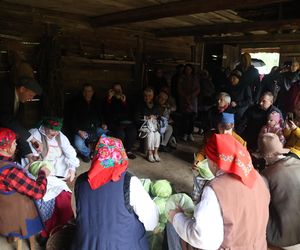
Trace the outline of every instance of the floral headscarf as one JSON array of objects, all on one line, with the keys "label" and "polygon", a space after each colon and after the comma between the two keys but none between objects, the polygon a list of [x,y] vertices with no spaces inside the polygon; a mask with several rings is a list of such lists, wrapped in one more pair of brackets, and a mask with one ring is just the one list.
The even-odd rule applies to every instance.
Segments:
[{"label": "floral headscarf", "polygon": [[7,128],[0,128],[0,149],[5,149],[9,147],[16,138],[16,134],[11,130]]},{"label": "floral headscarf", "polygon": [[232,174],[239,179],[242,183],[251,188],[253,186],[256,179],[256,172],[253,167],[251,158],[249,153],[246,148],[231,135],[225,134],[214,134],[208,142],[205,148],[205,152],[208,158],[217,164],[217,167],[227,173]]},{"label": "floral headscarf", "polygon": [[97,152],[92,162],[90,170],[88,172],[88,180],[90,185],[92,189],[96,189],[101,186],[111,181],[118,181],[120,178],[122,173],[126,171],[128,164],[128,158],[125,151],[121,140],[111,137],[107,137],[106,135],[102,135],[99,140],[96,146],[96,150]]},{"label": "floral headscarf", "polygon": [[43,126],[51,129],[56,131],[60,131],[62,128],[63,124],[63,120],[62,118],[54,117],[44,117],[42,123]]}]

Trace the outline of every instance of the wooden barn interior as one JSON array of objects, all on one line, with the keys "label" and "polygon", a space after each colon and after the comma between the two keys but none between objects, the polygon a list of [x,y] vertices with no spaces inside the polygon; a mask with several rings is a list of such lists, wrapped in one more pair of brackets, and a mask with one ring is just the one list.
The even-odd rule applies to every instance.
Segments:
[{"label": "wooden barn interior", "polygon": [[[167,0],[128,0],[112,1],[108,0],[98,1],[86,0],[82,1],[70,0],[43,1],[35,0],[22,1],[18,0],[0,0],[0,82],[11,80],[17,53],[22,62],[28,62],[33,68],[33,73],[48,94],[49,105],[61,113],[66,100],[77,93],[84,82],[92,83],[100,96],[104,95],[113,82],[123,83],[127,94],[134,96],[146,85],[149,74],[156,68],[162,68],[170,79],[177,64],[191,63],[198,69],[206,69],[211,70],[215,67],[231,67],[232,63],[238,59],[242,49],[249,48],[259,51],[275,51],[280,53],[280,62],[294,59],[300,56],[300,22],[298,11],[300,2],[287,0],[247,0],[243,1],[229,0],[225,1],[219,0],[210,1],[194,0],[177,1]],[[33,106],[39,104],[31,103],[26,106]]]}]

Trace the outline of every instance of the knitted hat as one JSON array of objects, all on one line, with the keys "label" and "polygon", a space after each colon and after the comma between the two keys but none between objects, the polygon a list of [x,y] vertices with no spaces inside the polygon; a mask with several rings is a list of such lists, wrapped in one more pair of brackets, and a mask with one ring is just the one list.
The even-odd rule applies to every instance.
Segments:
[{"label": "knitted hat", "polygon": [[9,147],[11,147],[10,146],[15,139],[16,141],[16,134],[11,130],[7,128],[0,128],[0,149],[5,149]]},{"label": "knitted hat", "polygon": [[121,140],[111,137],[105,136],[107,135],[102,135],[97,143],[96,148],[97,153],[93,159],[90,170],[88,172],[88,180],[90,185],[92,189],[96,189],[101,186],[111,181],[118,181],[120,178],[122,173],[126,171],[128,164],[128,158],[125,151]]},{"label": "knitted hat", "polygon": [[44,117],[42,123],[43,126],[56,131],[60,131],[62,128],[63,124],[63,120],[62,118],[54,117]]},{"label": "knitted hat", "polygon": [[259,152],[262,157],[270,157],[283,154],[287,154],[290,150],[285,148],[283,148],[282,144],[279,139],[279,138],[276,134],[270,133],[266,133],[259,137],[258,142],[258,146]]},{"label": "knitted hat", "polygon": [[256,179],[256,172],[253,167],[251,158],[249,153],[245,147],[232,136],[227,134],[214,134],[208,142],[205,148],[205,152],[208,158],[218,165],[217,167],[227,173],[232,174],[236,177],[245,185],[252,188]]}]

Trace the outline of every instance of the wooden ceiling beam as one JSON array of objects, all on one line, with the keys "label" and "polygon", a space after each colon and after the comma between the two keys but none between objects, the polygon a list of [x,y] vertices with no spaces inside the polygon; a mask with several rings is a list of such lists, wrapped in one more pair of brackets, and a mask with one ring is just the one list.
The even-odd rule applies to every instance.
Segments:
[{"label": "wooden ceiling beam", "polygon": [[269,31],[278,30],[291,30],[300,28],[300,19],[290,19],[292,20],[285,19],[287,20],[263,21],[253,22],[231,23],[221,23],[213,25],[202,25],[187,27],[174,28],[154,30],[153,32],[159,37],[167,37],[188,36],[195,36],[210,35],[225,34],[237,32],[247,32],[259,30]]},{"label": "wooden ceiling beam", "polygon": [[237,36],[215,37],[206,38],[200,37],[195,37],[195,42],[199,42],[225,44],[243,44],[248,43],[246,44],[267,43],[275,43],[277,44],[288,43],[292,44],[300,42],[300,33],[293,33],[291,34],[279,34],[257,35]]},{"label": "wooden ceiling beam", "polygon": [[290,0],[242,0],[242,4],[240,0],[215,0],[211,1],[201,0],[186,0],[184,1],[180,1],[170,2],[163,4],[140,8],[126,10],[124,11],[98,16],[91,18],[91,24],[95,27],[111,26],[114,25],[152,20],[162,18],[202,13],[213,11],[228,9],[239,9],[251,7],[259,7],[265,5],[277,3],[286,2]]}]

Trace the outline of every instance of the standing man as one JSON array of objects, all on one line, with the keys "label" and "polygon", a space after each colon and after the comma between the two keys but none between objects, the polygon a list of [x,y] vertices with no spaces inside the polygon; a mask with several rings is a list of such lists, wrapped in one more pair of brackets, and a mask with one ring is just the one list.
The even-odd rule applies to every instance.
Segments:
[{"label": "standing man", "polygon": [[25,127],[21,124],[20,119],[20,115],[22,111],[22,106],[25,102],[30,101],[37,95],[42,95],[42,89],[35,79],[28,77],[20,77],[16,84],[16,85],[5,83],[0,85],[0,126],[9,128],[14,131],[17,135],[18,139],[18,144],[19,150],[21,157],[25,157],[31,160],[33,155],[29,143],[30,143],[35,147],[38,152],[42,151],[42,145],[34,138],[31,135]]}]

